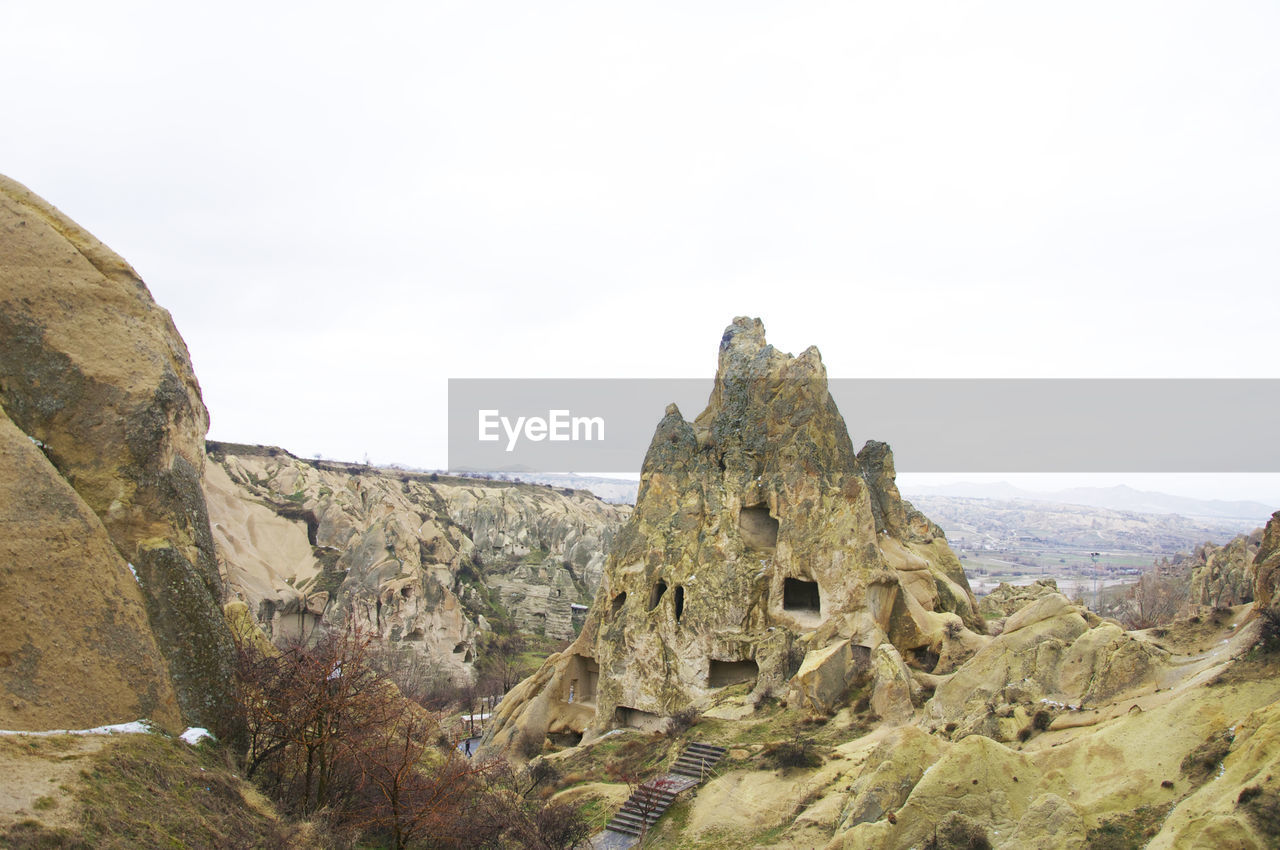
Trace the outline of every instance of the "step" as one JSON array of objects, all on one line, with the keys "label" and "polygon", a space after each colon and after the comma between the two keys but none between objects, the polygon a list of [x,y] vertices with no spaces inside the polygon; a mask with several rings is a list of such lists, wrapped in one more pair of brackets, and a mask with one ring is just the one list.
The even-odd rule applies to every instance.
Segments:
[{"label": "step", "polygon": [[629,800],[619,811],[637,817],[648,817],[651,821],[660,816],[670,806],[667,804],[655,805],[647,808],[641,805],[631,804]]},{"label": "step", "polygon": [[685,752],[698,752],[723,755],[728,749],[722,746],[697,743],[697,742],[686,745]]},{"label": "step", "polygon": [[628,826],[610,822],[605,829],[614,832],[634,836],[641,836],[642,830]]},{"label": "step", "polygon": [[645,818],[633,813],[620,811],[613,819],[617,822],[625,824],[638,828],[647,820],[651,823],[657,818]]}]

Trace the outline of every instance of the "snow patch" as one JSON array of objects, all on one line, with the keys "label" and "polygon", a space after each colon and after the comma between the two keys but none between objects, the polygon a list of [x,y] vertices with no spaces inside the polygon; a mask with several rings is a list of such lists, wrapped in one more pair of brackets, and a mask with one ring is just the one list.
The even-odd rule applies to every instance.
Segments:
[{"label": "snow patch", "polygon": [[189,727],[178,737],[188,744],[194,746],[204,739],[216,740],[212,734],[207,729],[200,727]]},{"label": "snow patch", "polygon": [[25,730],[0,730],[0,734],[7,735],[32,736],[79,735],[139,734],[150,733],[154,731],[149,721],[144,719],[138,721],[100,726],[87,729],[73,730],[62,729],[56,730],[33,731]]}]

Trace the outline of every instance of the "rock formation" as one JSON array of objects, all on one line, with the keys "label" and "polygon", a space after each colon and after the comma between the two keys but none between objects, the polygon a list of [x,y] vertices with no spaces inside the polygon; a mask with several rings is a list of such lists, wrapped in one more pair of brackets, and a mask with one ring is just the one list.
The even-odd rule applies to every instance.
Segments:
[{"label": "rock formation", "polygon": [[513,628],[565,641],[575,636],[574,605],[584,609],[599,582],[605,551],[629,509],[605,503],[585,492],[300,459],[281,449],[210,443],[204,486],[220,560],[231,595],[248,603],[258,623],[277,641],[311,637],[320,624],[357,623],[426,667],[458,681],[471,679],[479,633],[494,616],[507,615]]},{"label": "rock formation", "polygon": [[1188,606],[1219,607],[1241,605],[1254,599],[1254,559],[1262,540],[1262,528],[1248,535],[1239,535],[1221,547],[1208,542],[1199,547],[1187,561],[1190,569]]},{"label": "rock formation", "polygon": [[583,733],[588,740],[613,727],[658,727],[668,715],[690,706],[706,708],[732,685],[743,685],[752,692],[744,707],[773,692],[820,709],[831,707],[852,685],[871,683],[884,710],[907,714],[918,691],[904,663],[931,670],[944,649],[948,631],[972,633],[983,628],[962,569],[938,528],[902,500],[893,481],[893,461],[887,445],[871,442],[857,455],[827,387],[825,370],[815,347],[794,358],[767,345],[760,321],[738,318],[723,334],[715,386],[706,410],[690,423],[671,405],[656,430],[643,466],[637,507],[610,551],[603,579],[579,639],[508,696],[490,733],[490,744],[505,747],[520,739],[538,744],[546,733]]},{"label": "rock formation", "polygon": [[1262,539],[1254,559],[1254,599],[1258,608],[1280,612],[1280,510],[1267,522]]},{"label": "rock formation", "polygon": [[[0,177],[0,403],[11,421],[48,460],[44,466],[27,451],[6,453],[6,477],[30,469],[34,478],[17,511],[23,516],[35,516],[38,503],[49,523],[38,533],[50,540],[72,533],[110,542],[115,556],[96,543],[78,573],[57,572],[65,580],[74,574],[97,587],[77,600],[100,598],[107,588],[125,588],[111,603],[119,615],[100,608],[87,618],[77,603],[76,620],[93,624],[101,640],[138,633],[133,607],[138,598],[120,564],[130,564],[138,577],[152,640],[141,637],[131,651],[140,664],[136,673],[116,672],[123,679],[137,677],[154,682],[140,690],[138,708],[155,705],[161,719],[174,720],[165,688],[154,680],[166,666],[184,719],[226,735],[235,732],[230,695],[233,646],[220,612],[221,587],[200,484],[208,419],[187,351],[167,312],[156,305],[134,269],[69,219],[18,183]],[[58,663],[91,666],[105,654],[118,660],[123,649],[87,648],[98,641],[72,640],[68,633],[65,650],[78,654]],[[22,702],[52,722],[56,697],[31,690]],[[8,679],[25,678],[39,658],[9,654]],[[101,720],[133,720],[119,698],[103,698]],[[26,549],[16,567],[27,571],[44,555]],[[50,594],[81,594],[78,584],[44,588]],[[50,565],[68,557],[53,546]],[[119,631],[100,632],[114,617]],[[78,627],[65,622],[47,628],[72,630]],[[5,610],[6,620],[14,623],[20,612]],[[154,644],[163,658],[149,656]]]}]

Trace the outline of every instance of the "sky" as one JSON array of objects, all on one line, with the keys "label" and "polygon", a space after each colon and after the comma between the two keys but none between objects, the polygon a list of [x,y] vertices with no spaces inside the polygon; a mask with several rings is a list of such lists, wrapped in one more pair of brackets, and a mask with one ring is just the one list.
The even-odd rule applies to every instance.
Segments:
[{"label": "sky", "polygon": [[[1,3],[0,170],[49,200],[131,262],[187,341],[212,419],[210,438],[281,445],[297,454],[436,468],[446,464],[446,380],[481,377],[709,377],[722,330],[736,314],[762,317],[775,346],[796,353],[816,343],[831,377],[1276,377],[1275,317],[1280,314],[1280,6],[1270,2],[560,3],[50,3]],[[1280,501],[1280,476],[1167,481],[1166,491]]]}]

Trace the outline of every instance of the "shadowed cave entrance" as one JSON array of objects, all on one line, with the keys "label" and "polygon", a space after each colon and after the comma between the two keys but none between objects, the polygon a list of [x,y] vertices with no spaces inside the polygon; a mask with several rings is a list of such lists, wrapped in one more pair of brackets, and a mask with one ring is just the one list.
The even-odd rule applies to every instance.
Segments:
[{"label": "shadowed cave entrance", "polygon": [[783,610],[805,613],[820,614],[821,607],[819,587],[816,582],[793,578],[785,578],[783,589]]},{"label": "shadowed cave entrance", "polygon": [[659,580],[654,586],[649,597],[648,610],[652,611],[658,604],[669,587],[664,580]]},{"label": "shadowed cave entrance", "polygon": [[635,728],[647,732],[657,732],[665,730],[667,723],[665,719],[655,714],[627,706],[618,705],[614,713],[615,727]]},{"label": "shadowed cave entrance", "polygon": [[599,677],[599,666],[595,659],[576,653],[570,660],[563,681],[561,699],[567,703],[585,703],[591,705],[595,703]]},{"label": "shadowed cave entrance", "polygon": [[739,513],[739,531],[745,545],[750,549],[759,551],[774,550],[777,545],[779,521],[770,515],[768,507],[764,503],[742,508]]},{"label": "shadowed cave entrance", "polygon": [[747,682],[754,682],[758,676],[759,670],[758,665],[754,660],[726,661],[713,659],[709,661],[708,682],[708,687],[717,688]]}]

